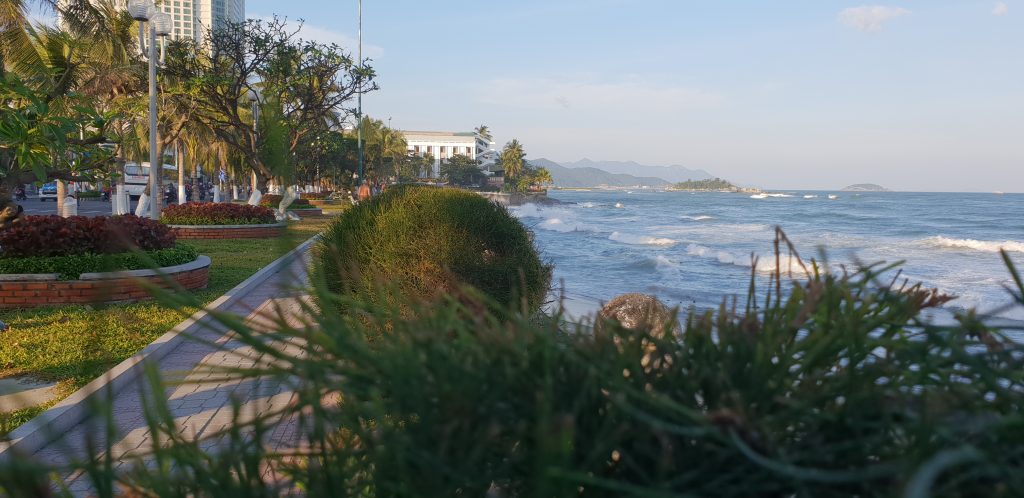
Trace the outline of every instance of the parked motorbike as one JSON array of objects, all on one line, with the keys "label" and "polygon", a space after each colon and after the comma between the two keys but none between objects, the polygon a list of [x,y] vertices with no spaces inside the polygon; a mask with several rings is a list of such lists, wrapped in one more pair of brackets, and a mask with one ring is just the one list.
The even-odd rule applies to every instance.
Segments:
[{"label": "parked motorbike", "polygon": [[24,188],[20,187],[18,187],[15,191],[15,200],[20,202],[21,201],[26,201],[27,199],[26,193]]}]

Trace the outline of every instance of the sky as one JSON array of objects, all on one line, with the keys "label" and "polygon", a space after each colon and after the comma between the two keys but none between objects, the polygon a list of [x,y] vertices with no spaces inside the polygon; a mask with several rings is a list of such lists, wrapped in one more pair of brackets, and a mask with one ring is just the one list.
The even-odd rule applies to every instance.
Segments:
[{"label": "sky", "polygon": [[[380,89],[364,97],[364,112],[401,129],[469,131],[481,123],[490,126],[499,145],[518,137],[529,157],[571,162],[583,158],[700,168],[737,183],[771,188],[830,189],[867,181],[898,190],[1024,192],[1024,0],[990,1],[919,0],[872,4],[827,0],[776,1],[602,0],[389,0],[363,2],[364,55],[373,59]],[[357,0],[247,0],[247,15],[259,18],[276,14],[307,22],[302,35],[356,50]]]}]

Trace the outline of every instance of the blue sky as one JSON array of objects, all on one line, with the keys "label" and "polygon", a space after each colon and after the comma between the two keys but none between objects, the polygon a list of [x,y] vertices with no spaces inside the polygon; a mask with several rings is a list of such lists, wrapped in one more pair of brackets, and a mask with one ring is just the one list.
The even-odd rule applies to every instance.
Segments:
[{"label": "blue sky", "polygon": [[[874,4],[820,0],[773,2],[719,2],[670,0],[364,1],[364,53],[374,59],[381,89],[365,98],[364,111],[404,129],[469,130],[483,122],[492,128],[500,144],[514,137],[523,142],[530,157],[572,162],[583,157],[701,168],[740,183],[780,188],[838,188],[850,183],[871,182],[906,190],[1024,191],[1024,0],[990,1],[921,0]],[[357,1],[311,1],[247,0],[249,17],[264,17],[274,13],[307,21],[306,36],[355,47]]]}]

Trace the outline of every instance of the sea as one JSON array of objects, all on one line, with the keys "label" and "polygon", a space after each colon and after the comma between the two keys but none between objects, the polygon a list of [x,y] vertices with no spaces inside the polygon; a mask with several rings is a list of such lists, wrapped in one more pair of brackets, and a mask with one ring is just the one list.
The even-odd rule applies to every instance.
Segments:
[{"label": "sea", "polygon": [[[1024,194],[782,191],[759,195],[735,193],[638,191],[551,191],[548,196],[562,203],[555,205],[526,204],[509,209],[531,230],[543,258],[554,266],[555,294],[566,296],[566,309],[582,317],[619,294],[634,292],[653,294],[671,306],[700,311],[719,307],[723,300],[745,295],[753,277],[763,290],[775,265],[773,244],[778,226],[793,243],[802,261],[815,260],[823,270],[840,271],[874,263],[901,263],[899,277],[958,297],[933,319],[947,321],[955,310],[975,309],[1011,323],[1024,323],[1024,307],[1014,306],[1006,287],[1014,282],[998,250],[1005,249],[1019,269],[1024,270]],[[780,265],[784,274],[800,267],[785,253]],[[896,277],[894,269],[885,278]]]}]

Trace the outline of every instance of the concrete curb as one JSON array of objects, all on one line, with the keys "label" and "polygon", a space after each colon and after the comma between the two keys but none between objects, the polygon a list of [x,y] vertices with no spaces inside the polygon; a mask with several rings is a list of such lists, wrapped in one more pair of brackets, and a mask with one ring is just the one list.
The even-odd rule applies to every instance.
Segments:
[{"label": "concrete curb", "polygon": [[316,235],[251,276],[205,307],[194,314],[148,345],[137,354],[125,360],[49,409],[30,420],[7,435],[7,440],[0,441],[0,463],[8,458],[34,454],[58,437],[87,418],[89,414],[90,399],[101,394],[112,396],[143,376],[145,363],[160,361],[191,334],[202,329],[210,319],[210,311],[219,311],[227,309],[306,252],[320,236]]}]

